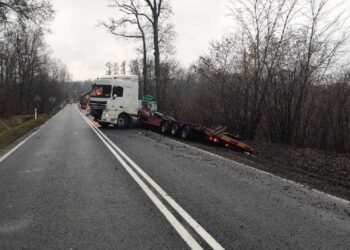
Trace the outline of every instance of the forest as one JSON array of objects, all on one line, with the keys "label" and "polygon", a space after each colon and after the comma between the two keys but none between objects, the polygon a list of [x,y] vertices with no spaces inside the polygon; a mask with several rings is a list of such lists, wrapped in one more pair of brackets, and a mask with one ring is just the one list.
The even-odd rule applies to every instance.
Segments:
[{"label": "forest", "polygon": [[[199,122],[209,126],[223,125],[247,139],[274,142],[299,147],[321,149],[329,151],[350,152],[350,70],[347,59],[348,26],[346,13],[343,5],[327,0],[230,0],[227,7],[232,26],[231,30],[209,44],[208,53],[202,55],[189,67],[183,67],[176,59],[176,28],[171,22],[172,11],[171,1],[163,0],[154,1],[144,0],[109,0],[109,6],[118,10],[117,18],[111,18],[100,25],[117,38],[130,40],[139,45],[140,58],[129,62],[130,73],[139,74],[142,93],[156,96],[160,110],[177,118]],[[107,63],[107,73],[118,72],[118,64]]]},{"label": "forest", "polygon": [[56,59],[51,57],[51,53],[49,48],[45,41],[45,35],[50,32],[49,25],[55,14],[51,3],[47,1],[25,0],[4,0],[0,2],[0,118],[5,118],[16,115],[33,114],[36,107],[39,113],[49,112],[55,107],[64,101],[70,87],[68,83],[70,79],[70,75],[67,68],[63,63]]}]

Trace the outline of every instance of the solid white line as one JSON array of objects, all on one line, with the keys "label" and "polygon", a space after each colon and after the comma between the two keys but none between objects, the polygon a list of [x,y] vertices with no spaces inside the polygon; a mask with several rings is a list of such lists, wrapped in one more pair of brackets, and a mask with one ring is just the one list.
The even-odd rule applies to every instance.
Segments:
[{"label": "solid white line", "polygon": [[43,124],[35,131],[29,136],[24,140],[17,145],[4,155],[0,158],[0,163],[4,160],[14,152],[20,147],[24,144],[30,139],[41,129],[46,125],[48,121],[49,121],[58,115],[63,109],[62,109],[58,112],[52,117]]},{"label": "solid white line", "polygon": [[129,162],[140,175],[160,194],[162,198],[166,200],[177,212],[206,242],[214,249],[224,249],[205,229],[186,212],[178,203],[159,186],[150,176],[146,173],[131,159],[118,147],[100,130],[88,119],[84,116],[82,117],[100,133],[105,140],[109,143],[123,156],[125,160]]},{"label": "solid white line", "polygon": [[24,140],[17,145],[4,155],[0,158],[0,163],[4,160],[14,152],[20,147],[24,144],[30,139],[38,132],[36,131],[33,132],[33,133]]},{"label": "solid white line", "polygon": [[157,197],[152,191],[141,179],[128,165],[120,156],[106,141],[99,133],[98,129],[94,127],[92,123],[85,117],[79,112],[79,113],[92,129],[99,138],[106,146],[121,164],[151,200],[165,217],[174,228],[188,245],[192,249],[203,249],[199,244],[184,227],[176,218],[165,206]]}]

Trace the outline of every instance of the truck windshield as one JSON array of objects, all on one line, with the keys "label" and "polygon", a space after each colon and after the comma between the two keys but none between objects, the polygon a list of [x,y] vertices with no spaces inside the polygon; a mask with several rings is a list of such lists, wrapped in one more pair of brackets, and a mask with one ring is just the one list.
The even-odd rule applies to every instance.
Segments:
[{"label": "truck windshield", "polygon": [[111,94],[111,85],[94,85],[92,86],[91,97],[106,98],[110,98]]}]

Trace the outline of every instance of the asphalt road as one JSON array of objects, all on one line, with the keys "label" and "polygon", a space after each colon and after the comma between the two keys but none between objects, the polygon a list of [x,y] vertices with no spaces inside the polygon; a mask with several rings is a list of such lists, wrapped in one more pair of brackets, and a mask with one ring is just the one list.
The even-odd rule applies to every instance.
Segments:
[{"label": "asphalt road", "polygon": [[350,249],[350,203],[309,189],[299,185],[228,160],[212,155],[150,131],[138,129],[119,130],[115,129],[94,130],[78,112],[74,105],[68,105],[19,148],[0,162],[0,249],[187,249],[191,247],[238,249]]}]

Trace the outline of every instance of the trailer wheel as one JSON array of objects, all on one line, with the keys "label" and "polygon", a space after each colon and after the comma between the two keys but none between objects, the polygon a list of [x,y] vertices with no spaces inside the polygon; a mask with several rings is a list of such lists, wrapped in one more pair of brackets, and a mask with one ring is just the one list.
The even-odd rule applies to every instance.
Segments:
[{"label": "trailer wheel", "polygon": [[164,135],[165,134],[169,131],[170,125],[170,123],[166,121],[164,121],[161,125],[161,131]]},{"label": "trailer wheel", "polygon": [[171,131],[170,132],[172,136],[177,137],[179,132],[180,127],[179,124],[175,123],[172,125]]},{"label": "trailer wheel", "polygon": [[130,117],[126,114],[120,114],[117,121],[117,128],[124,129],[129,127],[130,125]]},{"label": "trailer wheel", "polygon": [[184,126],[182,129],[181,133],[181,137],[184,139],[190,139],[192,136],[192,132],[193,134],[192,128],[189,126]]}]

